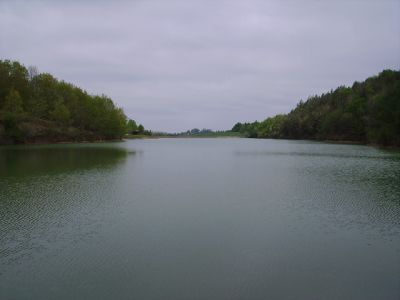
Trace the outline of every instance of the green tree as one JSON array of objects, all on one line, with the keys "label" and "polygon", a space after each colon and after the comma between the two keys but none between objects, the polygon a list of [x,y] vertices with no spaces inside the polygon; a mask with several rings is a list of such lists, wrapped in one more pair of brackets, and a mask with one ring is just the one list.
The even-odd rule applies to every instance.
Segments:
[{"label": "green tree", "polygon": [[139,124],[138,127],[138,132],[139,134],[143,134],[145,130],[143,125]]},{"label": "green tree", "polygon": [[12,88],[9,92],[5,99],[3,106],[3,110],[7,112],[15,114],[19,114],[23,112],[23,102],[21,97],[18,91],[17,91]]},{"label": "green tree", "polygon": [[70,118],[70,112],[68,108],[64,104],[62,100],[62,98],[58,98],[55,102],[53,106],[54,106],[53,110],[50,111],[50,118],[55,121],[68,125]]},{"label": "green tree", "polygon": [[350,87],[341,86],[325,94],[312,96],[305,101],[300,100],[296,108],[286,115],[269,118],[260,123],[237,123],[231,130],[240,132],[249,137],[275,137],[282,138],[332,140],[345,140],[388,145],[400,145],[400,71],[385,70],[377,76],[370,77],[363,82],[356,82]]},{"label": "green tree", "polygon": [[50,74],[43,73],[39,74],[36,68],[27,69],[17,62],[5,61],[0,60],[0,135],[9,137],[13,142],[35,141],[36,138],[54,140],[80,140],[121,138],[126,133],[127,120],[123,110],[115,105],[111,99],[105,95],[97,96],[90,95],[80,88],[57,79]]},{"label": "green tree", "polygon": [[18,91],[11,89],[8,94],[5,98],[5,100],[3,104],[2,111],[0,111],[0,126],[1,124],[5,131],[3,134],[8,138],[17,141],[23,139],[24,133],[18,126],[21,119],[23,119],[23,104],[22,99]]},{"label": "green tree", "polygon": [[136,120],[129,119],[127,123],[127,133],[132,134],[136,134],[138,131],[138,127],[135,121]]}]

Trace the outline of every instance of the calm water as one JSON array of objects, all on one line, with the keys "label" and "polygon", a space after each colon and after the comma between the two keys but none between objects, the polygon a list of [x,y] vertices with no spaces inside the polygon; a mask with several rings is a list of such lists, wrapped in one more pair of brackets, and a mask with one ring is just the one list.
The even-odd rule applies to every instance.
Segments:
[{"label": "calm water", "polygon": [[0,299],[364,299],[400,299],[400,153],[381,150],[363,146],[337,145],[298,141],[235,139],[161,139],[157,140],[137,140],[107,144],[1,147],[0,153]]}]

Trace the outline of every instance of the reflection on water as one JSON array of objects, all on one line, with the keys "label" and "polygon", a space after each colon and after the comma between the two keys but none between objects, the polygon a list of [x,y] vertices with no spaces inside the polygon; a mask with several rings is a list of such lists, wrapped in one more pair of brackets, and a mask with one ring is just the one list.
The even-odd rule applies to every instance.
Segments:
[{"label": "reflection on water", "polygon": [[397,152],[385,154],[376,155],[360,154],[337,153],[315,152],[288,152],[278,151],[280,152],[274,151],[236,151],[235,154],[239,156],[256,156],[260,155],[271,156],[297,156],[320,157],[339,158],[343,158],[370,159],[379,159],[400,160],[400,154]]},{"label": "reflection on water", "polygon": [[161,139],[157,140],[135,140],[117,144],[8,147],[0,149],[0,299],[261,299],[399,299],[400,257],[400,153],[354,145],[336,145],[303,141],[286,141],[239,139]]},{"label": "reflection on water", "polygon": [[[0,148],[0,229],[0,248],[1,264],[8,264],[21,263],[30,259],[33,253],[47,252],[49,245],[57,245],[52,251],[58,251],[68,243],[73,243],[91,235],[101,223],[103,211],[102,207],[113,198],[111,194],[114,190],[113,178],[113,170],[126,159],[130,152],[113,144],[72,144],[68,145],[18,146]],[[5,270],[0,267],[0,274]],[[84,222],[84,226],[78,222]]]},{"label": "reflection on water", "polygon": [[0,147],[0,177],[50,175],[71,172],[94,168],[104,168],[111,167],[125,159],[127,155],[127,150],[122,148],[110,145],[92,144],[86,144],[76,145],[71,144],[67,145],[55,145],[33,146],[18,146]]}]

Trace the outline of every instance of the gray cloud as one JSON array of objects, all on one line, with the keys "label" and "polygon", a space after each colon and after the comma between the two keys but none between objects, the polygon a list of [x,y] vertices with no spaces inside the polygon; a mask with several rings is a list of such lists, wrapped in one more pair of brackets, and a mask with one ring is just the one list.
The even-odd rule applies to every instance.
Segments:
[{"label": "gray cloud", "polygon": [[36,65],[42,71],[51,73],[62,79],[72,82],[92,93],[104,93],[112,97],[118,105],[123,107],[127,115],[141,122],[153,130],[179,131],[194,127],[229,128],[237,121],[250,121],[290,111],[300,99],[373,75],[386,68],[400,69],[400,1],[281,1],[257,1],[253,0],[221,1],[216,0],[188,1],[10,1],[0,0],[0,58],[16,59],[27,65]]}]

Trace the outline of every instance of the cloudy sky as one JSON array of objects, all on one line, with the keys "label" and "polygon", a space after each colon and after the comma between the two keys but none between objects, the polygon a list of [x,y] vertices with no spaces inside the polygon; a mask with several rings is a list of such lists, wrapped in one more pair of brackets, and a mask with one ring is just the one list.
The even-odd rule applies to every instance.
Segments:
[{"label": "cloudy sky", "polygon": [[231,128],[235,122],[261,120],[279,113],[289,112],[300,99],[327,91],[340,85],[349,85],[356,80],[360,81],[387,68],[400,69],[400,0],[318,1],[194,0],[78,1],[46,1],[0,0],[0,59],[18,60],[27,66],[34,65],[42,72],[50,72],[58,78],[71,82],[94,94],[106,94],[125,110],[126,114],[153,130],[182,131],[193,127],[219,129]]}]

